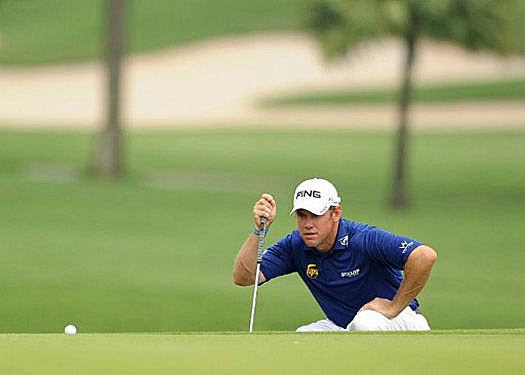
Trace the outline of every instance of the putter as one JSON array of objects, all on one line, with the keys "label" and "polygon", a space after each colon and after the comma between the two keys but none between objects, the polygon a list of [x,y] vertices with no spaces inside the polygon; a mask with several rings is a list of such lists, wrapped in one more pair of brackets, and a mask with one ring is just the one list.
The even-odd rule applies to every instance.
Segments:
[{"label": "putter", "polygon": [[261,227],[260,232],[258,236],[257,255],[257,262],[255,278],[254,291],[252,305],[250,321],[249,332],[251,333],[253,332],[253,328],[255,312],[256,303],[258,288],[260,269],[264,247],[266,226],[267,219],[263,216],[261,219]]}]

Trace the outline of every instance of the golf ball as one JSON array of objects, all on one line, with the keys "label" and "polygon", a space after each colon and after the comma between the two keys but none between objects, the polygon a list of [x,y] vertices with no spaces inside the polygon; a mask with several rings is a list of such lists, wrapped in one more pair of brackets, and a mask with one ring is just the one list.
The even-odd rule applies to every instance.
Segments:
[{"label": "golf ball", "polygon": [[69,335],[73,335],[77,333],[77,328],[73,325],[69,324],[71,325],[67,325],[64,330],[65,334]]}]

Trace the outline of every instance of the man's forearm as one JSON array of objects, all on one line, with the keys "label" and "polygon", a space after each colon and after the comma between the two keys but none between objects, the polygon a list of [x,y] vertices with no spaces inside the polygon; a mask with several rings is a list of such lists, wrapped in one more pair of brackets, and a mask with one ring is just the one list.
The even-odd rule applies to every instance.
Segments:
[{"label": "man's forearm", "polygon": [[[252,233],[243,244],[236,258],[233,271],[233,280],[235,284],[242,286],[254,285],[255,280],[255,275],[257,264],[257,252],[258,236]],[[270,227],[276,215],[276,204],[274,199],[270,194],[264,193],[258,201],[254,204],[253,211],[255,224],[255,228],[260,230],[261,226],[261,218],[266,218],[266,231]],[[259,276],[259,283],[266,281],[264,274],[261,272]]]},{"label": "man's forearm", "polygon": [[[249,236],[240,249],[236,259],[233,271],[233,279],[235,284],[243,286],[253,285],[257,261],[257,246],[258,238],[254,233]],[[264,276],[260,274],[260,282],[264,281]]]},{"label": "man's forearm", "polygon": [[404,279],[396,295],[393,300],[393,305],[397,316],[405,307],[409,305],[414,298],[419,294],[425,285],[430,275],[431,270],[437,258],[435,251],[429,247],[424,245],[422,245],[415,250],[410,255],[405,265],[404,272]]}]

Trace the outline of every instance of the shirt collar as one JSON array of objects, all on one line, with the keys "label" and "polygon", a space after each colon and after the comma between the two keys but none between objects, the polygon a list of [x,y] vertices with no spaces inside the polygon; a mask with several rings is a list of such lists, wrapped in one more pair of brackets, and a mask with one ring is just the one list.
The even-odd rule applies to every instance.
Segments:
[{"label": "shirt collar", "polygon": [[350,229],[348,225],[344,225],[346,224],[342,218],[339,223],[338,234],[337,234],[335,242],[332,248],[332,250],[340,250],[347,249],[349,245],[350,233]]}]

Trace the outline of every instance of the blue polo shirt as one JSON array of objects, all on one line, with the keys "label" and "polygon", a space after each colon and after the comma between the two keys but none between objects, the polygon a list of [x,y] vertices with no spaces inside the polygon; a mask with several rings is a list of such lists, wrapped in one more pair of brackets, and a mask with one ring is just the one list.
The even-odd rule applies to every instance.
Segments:
[{"label": "blue polo shirt", "polygon": [[[328,318],[339,326],[345,328],[363,305],[377,297],[393,299],[402,281],[402,270],[411,252],[422,244],[410,238],[393,234],[369,225],[341,219],[335,243],[329,253],[322,253],[313,248],[307,247],[297,230],[282,239],[264,253],[261,266],[262,272],[268,281],[278,276],[297,272],[311,292]],[[417,300],[413,300],[410,306],[415,311],[419,305]]]}]

